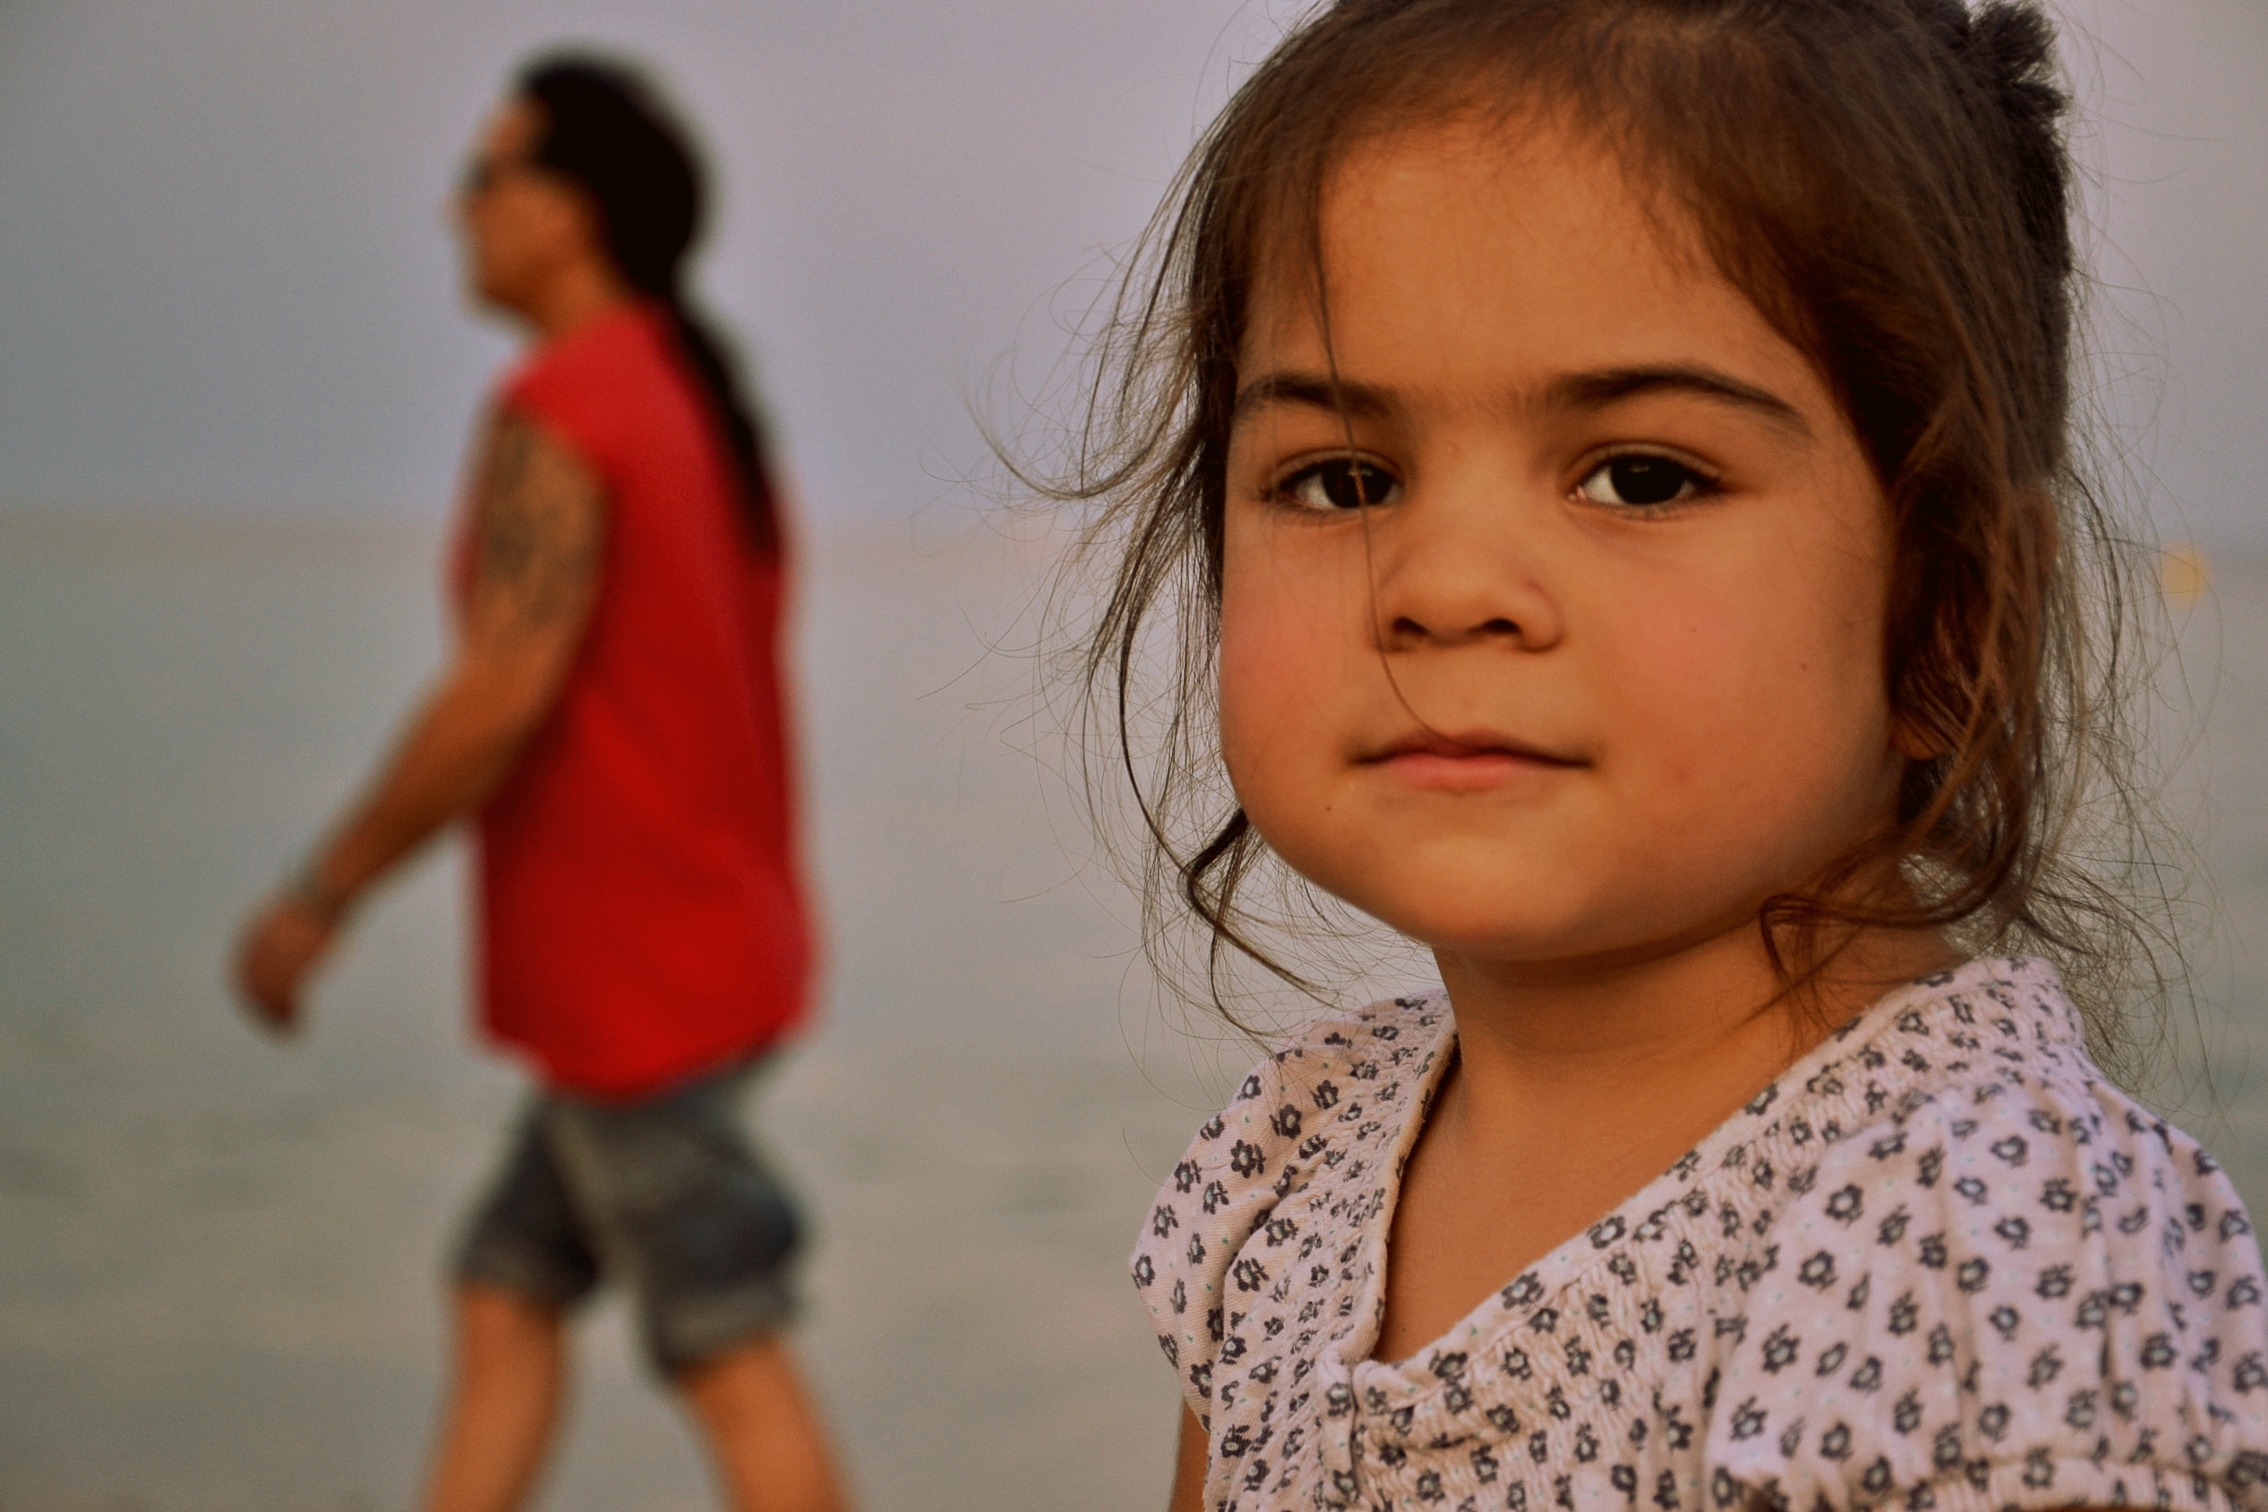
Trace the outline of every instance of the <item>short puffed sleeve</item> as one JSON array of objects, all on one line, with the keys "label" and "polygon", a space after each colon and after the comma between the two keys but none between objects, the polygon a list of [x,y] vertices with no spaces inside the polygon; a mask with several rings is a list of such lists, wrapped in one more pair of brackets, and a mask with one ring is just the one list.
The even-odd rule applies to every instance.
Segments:
[{"label": "short puffed sleeve", "polygon": [[2157,1507],[2192,1512],[2268,1512],[2268,1336],[2260,1252],[2241,1199],[2215,1163],[2191,1140],[2099,1081],[2076,1087],[1989,1085],[1952,1089],[1837,1146],[1802,1193],[1773,1219],[1769,1271],[1751,1293],[1744,1326],[1717,1385],[1707,1448],[1718,1503],[1754,1495],[1797,1512],[1837,1512],[1891,1505],[1956,1512],[2083,1506]]},{"label": "short puffed sleeve", "polygon": [[1210,1428],[1214,1367],[1232,1323],[1233,1298],[1252,1292],[1255,1278],[1237,1276],[1240,1252],[1294,1189],[1311,1173],[1316,1112],[1335,1097],[1327,1068],[1345,1063],[1346,1046],[1396,1030],[1359,1017],[1310,1023],[1246,1076],[1228,1107],[1204,1124],[1158,1193],[1133,1255],[1131,1271],[1164,1353],[1176,1369],[1190,1409]]}]

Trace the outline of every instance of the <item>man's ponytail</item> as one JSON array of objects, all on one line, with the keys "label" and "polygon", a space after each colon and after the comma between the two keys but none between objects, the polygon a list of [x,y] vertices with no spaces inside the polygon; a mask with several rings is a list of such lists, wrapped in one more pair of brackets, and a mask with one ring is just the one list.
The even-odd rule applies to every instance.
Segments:
[{"label": "man's ponytail", "polygon": [[750,544],[761,553],[772,554],[780,548],[778,508],[761,417],[745,395],[739,367],[729,347],[706,320],[692,311],[680,295],[663,299],[685,360],[709,398],[712,412],[724,435]]}]

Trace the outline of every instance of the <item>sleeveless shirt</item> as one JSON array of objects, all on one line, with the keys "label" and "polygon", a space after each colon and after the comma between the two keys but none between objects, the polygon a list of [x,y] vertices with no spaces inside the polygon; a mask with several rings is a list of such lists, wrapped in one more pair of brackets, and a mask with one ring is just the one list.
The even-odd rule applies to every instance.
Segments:
[{"label": "sleeveless shirt", "polygon": [[[637,1097],[758,1052],[803,1017],[812,954],[799,869],[780,645],[784,573],[781,553],[752,551],[738,515],[726,441],[659,308],[641,303],[612,312],[541,347],[503,382],[497,402],[578,456],[603,485],[606,519],[600,583],[588,629],[555,707],[479,820],[480,1000],[486,1033],[526,1057],[553,1086],[602,1097]],[[469,583],[469,539],[459,539],[459,591]]]}]

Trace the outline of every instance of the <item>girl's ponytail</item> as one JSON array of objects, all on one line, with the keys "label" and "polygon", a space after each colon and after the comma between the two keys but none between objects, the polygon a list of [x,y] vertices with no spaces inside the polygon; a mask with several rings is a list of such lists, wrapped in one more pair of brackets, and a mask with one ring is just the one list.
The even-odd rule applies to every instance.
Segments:
[{"label": "girl's ponytail", "polygon": [[2007,133],[2016,200],[2027,232],[2040,256],[2059,278],[2076,266],[2069,223],[2069,167],[2061,124],[2071,102],[2055,78],[2054,35],[2051,23],[2039,9],[1994,1],[1974,13],[1964,51],[1996,102]]},{"label": "girl's ponytail", "polygon": [[1962,0],[1919,0],[1924,19],[1960,57],[1977,90],[1977,102],[1988,115],[1987,133],[2004,141],[2012,195],[2042,271],[2059,280],[2073,272],[2076,260],[2069,224],[2069,165],[2062,124],[2071,102],[2056,78],[2055,37],[2052,23],[2036,5],[1992,0],[1971,12]]},{"label": "girl's ponytail", "polygon": [[2070,220],[2071,179],[2063,123],[2071,101],[2056,77],[2054,26],[2037,4],[2026,0],[1990,0],[1972,10],[1965,0],[1915,0],[1924,23],[1954,53],[1978,140],[1994,148],[1986,177],[2000,180],[1989,190],[2015,211],[2013,228],[2023,240],[2007,274],[2019,287],[2034,339],[2010,345],[2007,355],[2027,368],[2021,381],[2049,400],[2029,417],[2016,412],[2002,417],[2016,448],[2016,470],[2030,482],[2063,459],[2077,260]]}]

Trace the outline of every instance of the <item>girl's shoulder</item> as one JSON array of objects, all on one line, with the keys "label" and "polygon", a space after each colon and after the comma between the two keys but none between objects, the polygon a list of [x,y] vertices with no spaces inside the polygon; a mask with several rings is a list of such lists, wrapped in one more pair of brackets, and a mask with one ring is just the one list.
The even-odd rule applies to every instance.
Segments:
[{"label": "girl's shoulder", "polygon": [[1453,1016],[1443,993],[1403,996],[1307,1022],[1289,1034],[1245,1076],[1227,1106],[1200,1128],[1182,1165],[1201,1173],[1222,1165],[1245,1183],[1265,1174],[1272,1182],[1299,1175],[1301,1146],[1314,1148],[1325,1123],[1364,1137],[1408,1122],[1430,1091],[1453,1032]]},{"label": "girl's shoulder", "polygon": [[2017,1253],[2032,1252],[2035,1212],[2069,1219],[2077,1234],[2115,1248],[2137,1238],[2170,1255],[2205,1237],[2251,1242],[2251,1220],[2219,1164],[2189,1134],[2142,1106],[2101,1071],[2087,1051],[2084,1025],[2046,962],[1979,960],[1891,995],[1844,1031],[1849,1047],[1813,1058],[1798,1088],[1785,1077],[1762,1101],[1784,1098],[1791,1117],[1773,1119],[1754,1140],[1752,1158],[1781,1157],[1784,1169],[1801,1172],[1777,1228],[1818,1208],[1845,1233],[1868,1231],[1877,1247],[1892,1251],[1925,1211],[1965,1230],[1989,1214],[1991,1231]]},{"label": "girl's shoulder", "polygon": [[[1870,1502],[1882,1486],[1961,1485],[1995,1505],[2129,1503],[2220,1505],[2202,1487],[2268,1498],[2268,1340],[2260,1253],[2241,1197],[2198,1142],[2116,1088],[2086,1054],[2083,1030],[2051,969],[2039,962],[1976,962],[1866,1016],[1863,1032],[1807,1078],[1809,1118],[1768,1128],[1748,1158],[1778,1158],[1794,1178],[1771,1217],[1710,1435],[1710,1460],[1738,1482],[1805,1505]],[[1847,1120],[1803,1159],[1795,1154],[1822,1117]]]},{"label": "girl's shoulder", "polygon": [[[1284,1255],[1338,1250],[1369,1221],[1368,1203],[1383,1201],[1396,1150],[1421,1118],[1450,1046],[1453,1021],[1445,996],[1438,992],[1391,999],[1309,1022],[1292,1033],[1245,1076],[1227,1106],[1203,1124],[1158,1194],[1131,1261],[1134,1280],[1195,1410],[1207,1416],[1214,1356],[1243,1309],[1286,1280]],[[1320,1181],[1352,1196],[1320,1206],[1339,1233],[1293,1232],[1289,1221],[1275,1216],[1286,1199]]]}]

